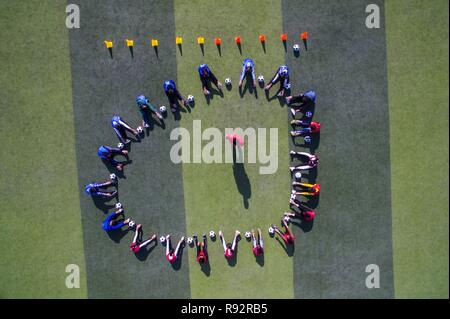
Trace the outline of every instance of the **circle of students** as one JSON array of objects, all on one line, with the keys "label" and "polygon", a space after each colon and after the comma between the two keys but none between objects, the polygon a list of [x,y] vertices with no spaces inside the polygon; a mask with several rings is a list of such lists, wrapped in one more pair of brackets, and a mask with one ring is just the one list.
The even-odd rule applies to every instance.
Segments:
[{"label": "circle of students", "polygon": [[[243,63],[239,81],[239,89],[246,78],[253,90],[258,84],[265,89],[267,95],[274,84],[281,83],[276,97],[284,98],[293,117],[290,123],[293,127],[291,134],[295,145],[310,147],[320,131],[320,123],[312,121],[313,113],[317,94],[312,90],[295,95],[290,95],[289,67],[281,65],[268,84],[264,86],[264,79],[262,75],[256,78],[253,59],[246,58]],[[320,184],[302,183],[302,172],[313,170],[318,166],[318,157],[312,154],[290,150],[291,162],[297,159],[301,163],[290,168],[293,179],[289,203],[291,211],[283,214],[280,228],[273,224],[268,228],[269,235],[273,237],[277,235],[281,238],[286,246],[293,245],[296,238],[289,226],[291,219],[299,219],[310,223],[315,218],[315,211],[300,200],[301,196],[317,196],[320,191]],[[98,156],[119,171],[123,170],[125,163],[116,161],[114,157],[120,154],[128,159],[128,152],[124,147],[132,141],[127,137],[127,132],[133,134],[138,141],[143,137],[144,131],[142,127],[147,128],[153,116],[162,124],[167,114],[167,109],[163,106],[156,108],[145,95],[139,95],[135,100],[142,117],[142,126],[132,127],[118,115],[112,116],[111,125],[119,140],[117,147],[112,147],[103,145],[98,148]],[[157,243],[157,234],[152,235],[143,241],[142,237],[143,233],[142,226],[129,218],[125,218],[125,212],[121,203],[116,203],[116,210],[110,213],[102,223],[103,231],[110,232],[126,227],[134,231],[134,235],[129,247],[132,252],[137,253],[153,242]],[[193,106],[194,98],[191,94],[186,100],[181,94],[172,80],[163,82],[163,88],[168,99],[171,111],[175,114],[183,107]],[[85,186],[85,190],[88,195],[106,198],[112,198],[117,195],[117,191],[107,190],[108,187],[117,185],[118,181],[116,174],[112,173],[107,181],[100,183],[92,183]],[[203,91],[206,96],[211,94],[212,83],[222,94],[222,85],[206,63],[197,67]],[[169,235],[159,237],[160,242],[166,247],[165,252],[166,258],[172,265],[179,257],[180,251],[185,245],[186,239],[183,235],[174,249]],[[196,260],[202,265],[208,263],[207,242],[207,235],[203,234],[201,243],[197,235],[187,238],[189,246],[195,246],[197,250]],[[252,242],[252,251],[256,258],[264,254],[264,246],[261,228],[245,232],[246,239]],[[225,258],[230,261],[234,258],[237,244],[241,237],[241,233],[236,230],[232,241],[227,243],[221,230],[218,234],[223,246]],[[244,140],[239,136],[234,134],[229,141],[236,147],[242,146]],[[296,138],[301,138],[305,144],[300,145],[294,142]],[[215,231],[209,231],[209,237],[214,240],[216,236]],[[231,81],[228,77],[224,84],[231,89]],[[296,118],[298,113],[302,114],[301,120]]]}]

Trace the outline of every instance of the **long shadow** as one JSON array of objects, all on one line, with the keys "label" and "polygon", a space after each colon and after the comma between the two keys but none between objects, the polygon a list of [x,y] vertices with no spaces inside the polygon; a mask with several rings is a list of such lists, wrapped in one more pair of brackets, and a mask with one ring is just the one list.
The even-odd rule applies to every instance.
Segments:
[{"label": "long shadow", "polygon": [[237,151],[239,151],[239,158],[243,160],[242,157],[242,149],[236,145],[233,145],[233,173],[237,187],[238,191],[242,196],[245,209],[249,209],[249,200],[251,197],[251,186],[249,178],[245,170],[244,164],[239,162],[237,159]]},{"label": "long shadow", "polygon": [[239,244],[237,242],[234,255],[232,259],[227,259],[227,262],[230,267],[235,267],[237,264],[238,248]]},{"label": "long shadow", "polygon": [[276,238],[276,239],[285,251],[288,256],[291,257],[294,255],[295,251],[295,246],[296,245],[292,244],[286,246],[284,242],[277,237]]},{"label": "long shadow", "polygon": [[[121,171],[118,170],[105,159],[101,159],[103,163],[110,173],[114,173],[118,176],[117,177],[126,179],[126,176],[124,175],[124,171],[126,169],[124,166],[124,170]],[[126,157],[125,156],[126,160],[119,163],[123,163],[125,166],[131,164],[132,162],[132,160]]]},{"label": "long shadow", "polygon": [[[310,134],[311,140],[311,142],[309,143],[304,142],[303,136],[297,137],[292,137],[291,136],[293,145],[309,149],[310,154],[314,154],[318,147],[319,147],[320,141],[320,133],[318,132],[319,133],[314,133]],[[296,141],[300,140],[303,142],[298,142]],[[295,128],[291,129],[294,130],[294,129]]]},{"label": "long shadow", "polygon": [[311,231],[314,225],[314,219],[310,221],[307,221],[302,218],[299,218],[300,222],[291,220],[291,223],[296,226],[300,228],[303,232],[307,233],[307,232]]},{"label": "long shadow", "polygon": [[136,258],[141,261],[145,261],[148,257],[149,255],[154,249],[157,245],[157,241],[155,240],[153,245],[145,247],[145,249],[140,250],[136,253],[135,254]]},{"label": "long shadow", "polygon": [[112,240],[116,243],[120,243],[120,242],[128,233],[130,229],[128,228],[127,228],[123,230],[119,230],[107,232],[107,233],[111,240]]},{"label": "long shadow", "polygon": [[316,166],[315,168],[309,169],[307,172],[303,173],[302,174],[302,178],[304,178],[306,179],[308,183],[315,183],[315,182],[317,179],[318,170]]},{"label": "long shadow", "polygon": [[239,93],[241,98],[243,98],[246,92],[248,91],[250,94],[255,95],[255,98],[258,98],[258,96],[256,87],[253,87],[253,80],[249,74],[246,74],[245,79],[245,84],[243,88],[241,87],[239,87]]},{"label": "long shadow", "polygon": [[115,207],[115,203],[111,204],[108,204],[108,202],[117,198],[117,196],[114,198],[95,197],[93,195],[92,199],[96,207],[104,213],[106,214],[107,213],[112,209]]},{"label": "long shadow", "polygon": [[306,205],[311,208],[314,209],[318,207],[320,199],[320,193],[319,195],[313,196],[311,196],[305,204]]},{"label": "long shadow", "polygon": [[223,92],[222,90],[218,90],[212,87],[212,84],[209,80],[208,85],[208,89],[210,93],[211,94],[205,95],[205,98],[208,105],[210,104],[211,100],[215,99],[214,98],[214,96],[220,96],[222,99],[224,96]]}]

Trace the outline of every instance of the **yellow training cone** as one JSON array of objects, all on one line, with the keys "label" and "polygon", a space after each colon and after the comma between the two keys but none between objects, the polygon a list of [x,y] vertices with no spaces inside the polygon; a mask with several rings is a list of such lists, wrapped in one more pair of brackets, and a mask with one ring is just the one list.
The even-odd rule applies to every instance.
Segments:
[{"label": "yellow training cone", "polygon": [[109,49],[113,47],[113,42],[111,41],[106,41],[105,39],[104,43],[107,49],[108,48]]},{"label": "yellow training cone", "polygon": [[132,47],[134,45],[134,41],[132,40],[127,39],[125,40],[126,42],[127,47]]},{"label": "yellow training cone", "polygon": [[182,37],[176,37],[176,43],[177,45],[181,45],[182,43]]},{"label": "yellow training cone", "polygon": [[152,47],[157,47],[158,45],[158,40],[154,39],[152,39],[151,42]]},{"label": "yellow training cone", "polygon": [[199,37],[198,36],[197,41],[199,45],[204,44],[205,40],[204,41],[204,37]]}]

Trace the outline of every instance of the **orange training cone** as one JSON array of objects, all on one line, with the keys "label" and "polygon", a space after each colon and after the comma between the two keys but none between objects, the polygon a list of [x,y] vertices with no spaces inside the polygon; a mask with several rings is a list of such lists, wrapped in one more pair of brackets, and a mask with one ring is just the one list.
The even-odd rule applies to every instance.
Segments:
[{"label": "orange training cone", "polygon": [[300,36],[301,41],[302,40],[305,47],[305,50],[307,50],[307,44],[308,36],[308,32],[302,32]]}]

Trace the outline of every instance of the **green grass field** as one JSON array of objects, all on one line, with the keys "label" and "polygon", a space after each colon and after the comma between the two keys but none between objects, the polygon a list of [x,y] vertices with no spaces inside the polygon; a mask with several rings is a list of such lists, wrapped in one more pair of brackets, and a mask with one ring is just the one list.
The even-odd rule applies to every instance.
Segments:
[{"label": "green grass field", "polygon": [[[65,26],[65,2],[28,0],[20,3],[0,1],[0,60],[1,137],[5,160],[0,170],[3,213],[0,218],[1,231],[0,298],[444,298],[448,298],[448,1],[374,0],[382,8],[383,26],[379,31],[364,28],[364,4],[355,0],[345,2],[301,0],[263,1],[180,1],[151,2],[142,0],[100,2],[77,0],[81,10],[81,29],[68,31]],[[175,241],[182,235],[222,230],[229,241],[235,228],[244,231],[261,226],[265,235],[265,260],[257,262],[246,239],[240,241],[235,265],[227,264],[219,241],[209,241],[210,269],[202,271],[196,262],[194,249],[184,248],[180,267],[171,267],[166,261],[160,244],[146,254],[133,257],[128,248],[132,232],[108,236],[99,228],[105,214],[115,203],[95,203],[83,193],[84,184],[103,179],[110,173],[95,155],[99,144],[113,145],[118,142],[108,123],[115,112],[135,126],[140,122],[133,98],[142,93],[150,95],[153,103],[167,105],[161,82],[170,78],[176,81],[182,94],[195,94],[197,104],[175,121],[169,113],[165,128],[153,126],[141,143],[131,144],[131,160],[119,182],[120,199],[130,217],[143,224],[145,235],[171,233]],[[322,160],[315,178],[323,185],[314,225],[293,228],[298,240],[292,257],[266,231],[270,223],[278,223],[282,212],[287,210],[290,183],[288,150],[292,147],[288,109],[276,99],[268,101],[260,88],[257,97],[248,91],[241,97],[236,84],[244,57],[254,58],[257,72],[269,80],[278,66],[285,63],[290,66],[293,93],[313,88],[319,93],[315,117],[324,125],[316,152]],[[171,130],[180,127],[193,132],[193,120],[201,120],[202,128],[278,128],[278,171],[271,175],[259,175],[260,164],[245,164],[233,169],[233,164],[172,164],[169,157]],[[196,69],[200,63],[208,63],[222,82],[228,76],[234,82],[231,92],[224,88],[224,97],[214,95],[208,104],[203,96]],[[364,266],[371,263],[381,264],[381,290],[366,289]],[[78,264],[81,270],[81,289],[66,289],[67,264]],[[309,50],[296,59],[290,49],[301,31],[310,32]],[[114,59],[110,58],[102,42],[106,39],[114,40]],[[133,59],[124,44],[125,38],[136,40]],[[158,38],[160,45],[157,57],[148,43],[151,37]],[[279,36],[288,31],[288,52],[284,51]],[[259,33],[267,36],[266,53],[258,41]],[[204,56],[196,42],[197,36],[205,37]],[[182,55],[175,44],[175,36],[183,36]],[[242,36],[242,56],[232,39]],[[222,37],[221,56],[212,39]],[[349,155],[356,161],[345,161]]]}]

